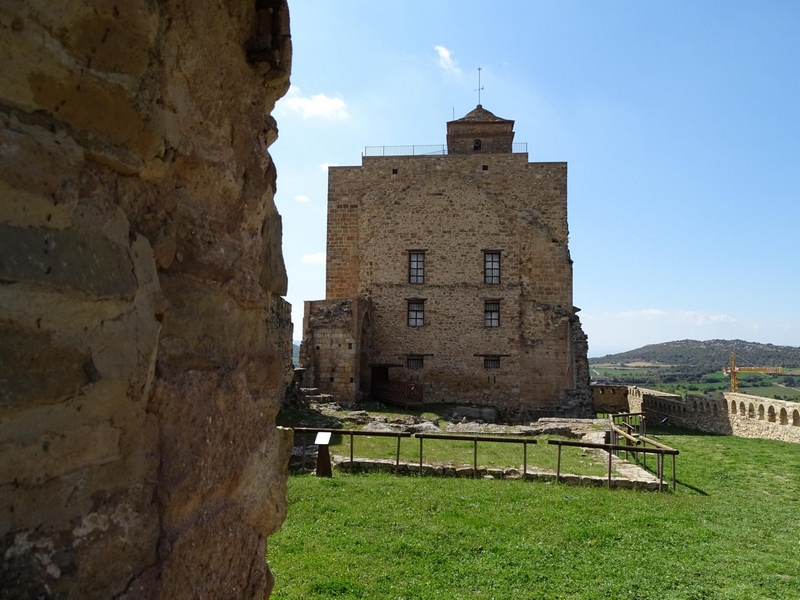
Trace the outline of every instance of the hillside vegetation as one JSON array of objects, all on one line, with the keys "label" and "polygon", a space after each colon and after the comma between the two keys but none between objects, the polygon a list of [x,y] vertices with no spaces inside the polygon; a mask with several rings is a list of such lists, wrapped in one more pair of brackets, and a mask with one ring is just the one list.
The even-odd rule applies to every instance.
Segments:
[{"label": "hillside vegetation", "polygon": [[666,343],[649,345],[627,352],[589,359],[593,377],[608,377],[613,384],[638,385],[681,395],[701,393],[717,397],[730,388],[729,380],[722,372],[721,368],[729,363],[731,352],[736,352],[738,366],[783,366],[783,374],[743,373],[740,377],[740,392],[771,398],[800,401],[800,348],[756,343],[739,340],[711,340],[707,341],[683,340]]},{"label": "hillside vegetation", "polygon": [[604,364],[642,362],[676,366],[687,366],[714,371],[729,363],[731,352],[735,352],[740,365],[777,366],[788,368],[800,368],[800,347],[781,346],[736,340],[715,340],[706,341],[690,340],[682,340],[644,346],[635,350],[589,359],[590,364]]}]

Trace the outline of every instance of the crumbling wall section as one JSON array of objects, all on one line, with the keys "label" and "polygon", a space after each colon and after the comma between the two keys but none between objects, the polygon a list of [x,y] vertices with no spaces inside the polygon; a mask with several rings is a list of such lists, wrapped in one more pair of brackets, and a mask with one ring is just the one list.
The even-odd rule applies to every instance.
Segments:
[{"label": "crumbling wall section", "polygon": [[304,309],[303,338],[300,351],[300,365],[306,369],[304,377],[304,387],[319,388],[321,393],[333,395],[339,403],[350,404],[357,400],[360,389],[362,332],[368,304],[364,299],[349,298],[336,300],[306,301]]},{"label": "crumbling wall section", "polygon": [[291,327],[281,246],[281,223],[273,202],[276,174],[267,150],[278,134],[270,110],[288,88],[291,48],[286,0],[226,0],[218,3],[69,1],[13,0],[0,6],[0,241],[0,453],[0,590],[3,597],[72,598],[263,598],[271,590],[271,576],[264,560],[267,539],[285,517],[285,485],[292,434],[274,426],[281,391],[291,375]]}]

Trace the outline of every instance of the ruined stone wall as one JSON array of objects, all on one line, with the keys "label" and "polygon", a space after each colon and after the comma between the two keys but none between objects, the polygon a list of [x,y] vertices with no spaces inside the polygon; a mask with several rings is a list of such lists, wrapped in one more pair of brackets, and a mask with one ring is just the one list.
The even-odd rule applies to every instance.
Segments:
[{"label": "ruined stone wall", "polygon": [[[686,400],[678,395],[627,385],[627,412],[645,412],[650,422],[658,423],[665,419],[667,424],[710,433],[751,438],[772,439],[800,443],[800,404],[731,392],[724,392],[722,400],[702,395],[687,395]],[[621,405],[618,401],[624,386],[592,386],[598,411],[612,404],[615,408]]]},{"label": "ruined stone wall", "polygon": [[[391,378],[424,382],[426,401],[466,402],[499,406],[557,406],[562,390],[576,386],[576,359],[573,346],[572,268],[567,246],[566,163],[528,163],[526,154],[480,154],[482,155],[364,157],[362,167],[332,168],[329,172],[329,193],[327,298],[356,294],[372,300],[373,330],[368,359],[370,363],[406,363],[407,355],[425,355],[423,370],[395,369]],[[500,285],[483,284],[484,249],[502,251]],[[409,284],[409,250],[425,251],[425,283]],[[408,327],[407,306],[410,298],[425,299],[425,326]],[[484,327],[484,302],[496,299],[500,301],[500,327]],[[484,355],[501,355],[500,369],[484,369]]]},{"label": "ruined stone wall", "polygon": [[346,404],[356,401],[359,388],[359,379],[362,375],[360,361],[364,320],[368,318],[368,303],[362,299],[353,298],[349,299],[317,301],[306,301],[304,309],[303,336],[300,352],[300,362],[305,369],[304,387],[319,388],[321,393],[333,395],[339,402]]},{"label": "ruined stone wall", "polygon": [[263,598],[272,587],[265,561],[266,539],[285,517],[285,479],[292,434],[274,426],[280,393],[291,377],[291,328],[281,247],[281,223],[273,202],[275,169],[266,150],[278,133],[269,112],[288,86],[291,51],[286,0],[227,0],[211,3],[10,0],[0,7],[0,356],[0,596],[35,598]]}]

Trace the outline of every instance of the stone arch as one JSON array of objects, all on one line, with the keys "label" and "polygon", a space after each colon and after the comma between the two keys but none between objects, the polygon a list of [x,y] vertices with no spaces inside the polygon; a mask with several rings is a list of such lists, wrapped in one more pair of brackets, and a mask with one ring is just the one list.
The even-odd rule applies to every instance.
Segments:
[{"label": "stone arch", "polygon": [[800,412],[796,409],[795,409],[792,414],[792,425],[800,427]]},{"label": "stone arch", "polygon": [[735,415],[737,411],[736,404],[736,402],[735,401],[731,401],[731,405],[730,412]]},{"label": "stone arch", "polygon": [[780,413],[780,424],[783,425],[788,425],[788,414],[786,408],[781,408]]},{"label": "stone arch", "polygon": [[764,420],[765,418],[765,410],[763,404],[760,404],[758,410],[758,419],[760,420]]},{"label": "stone arch", "polygon": [[750,403],[748,409],[748,418],[755,418],[755,408],[753,403]]},{"label": "stone arch", "polygon": [[694,411],[697,411],[698,409],[698,404],[696,400],[694,400],[693,403],[693,407]]},{"label": "stone arch", "polygon": [[776,412],[774,407],[770,406],[768,410],[768,421],[773,423],[776,422]]},{"label": "stone arch", "polygon": [[718,408],[716,404],[713,404],[712,407],[712,413],[714,417],[717,417],[718,415]]},{"label": "stone arch", "polygon": [[740,402],[739,408],[739,412],[741,416],[746,416],[746,410],[744,402]]}]

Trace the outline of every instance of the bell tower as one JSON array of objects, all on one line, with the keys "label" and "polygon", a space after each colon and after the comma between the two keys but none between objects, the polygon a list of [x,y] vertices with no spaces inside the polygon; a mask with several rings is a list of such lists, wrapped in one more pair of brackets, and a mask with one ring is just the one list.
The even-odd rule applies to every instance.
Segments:
[{"label": "bell tower", "polygon": [[447,122],[447,142],[448,154],[491,153],[511,153],[514,135],[513,127],[515,121],[499,118],[478,104],[476,108],[460,119]]}]

